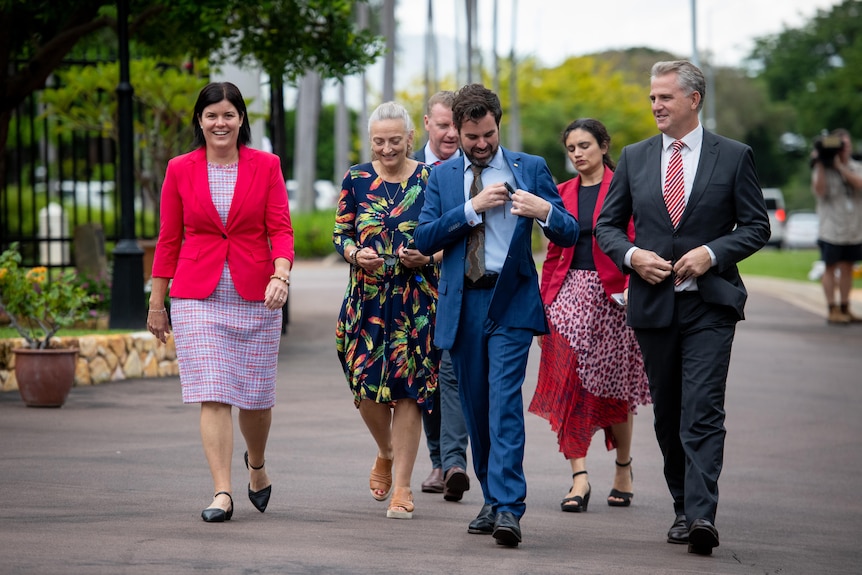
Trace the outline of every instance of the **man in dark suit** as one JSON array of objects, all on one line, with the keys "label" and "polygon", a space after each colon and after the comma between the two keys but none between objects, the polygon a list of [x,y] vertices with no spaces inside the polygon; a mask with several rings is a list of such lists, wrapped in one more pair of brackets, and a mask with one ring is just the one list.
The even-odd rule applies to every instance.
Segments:
[{"label": "man in dark suit", "polygon": [[471,84],[458,91],[453,106],[453,121],[458,131],[463,155],[437,166],[431,173],[414,240],[421,253],[443,251],[435,334],[435,345],[450,352],[459,387],[461,401],[470,436],[474,470],[483,490],[484,506],[467,531],[471,533],[492,534],[499,544],[516,547],[522,539],[519,520],[525,510],[526,484],[523,470],[524,438],[522,388],[532,336],[548,332],[530,242],[534,219],[549,239],[561,246],[574,246],[578,231],[577,221],[565,210],[545,161],[538,157],[510,151],[499,146],[499,127],[502,111],[498,96],[480,84]]},{"label": "man in dark suit", "polygon": [[[445,500],[456,502],[461,500],[465,491],[469,490],[469,478],[466,472],[466,455],[468,435],[459,397],[458,384],[448,351],[443,351],[438,374],[438,386],[434,396],[434,407],[431,411],[423,410],[423,425],[426,436],[426,442],[433,468],[422,484],[422,492],[442,493]],[[452,120],[452,107],[455,94],[451,91],[439,91],[431,96],[427,102],[424,124],[428,137],[427,143],[414,154],[414,159],[430,165],[438,165],[451,158],[460,156],[458,133]]]},{"label": "man in dark suit", "polygon": [[[709,555],[720,543],[714,523],[718,499],[717,482],[723,462],[726,381],[736,323],[744,318],[743,310],[747,295],[736,264],[764,246],[770,235],[769,221],[756,172],[751,148],[743,144],[705,131],[697,119],[707,90],[702,72],[688,61],[655,63],[652,70],[650,99],[656,123],[662,134],[624,148],[595,229],[598,245],[624,271],[631,274],[628,296],[628,323],[634,328],[642,351],[654,406],[656,436],[664,457],[664,472],[677,516],[668,534],[668,543],[688,543],[690,552]],[[625,231],[634,217],[635,241],[631,241]]]}]

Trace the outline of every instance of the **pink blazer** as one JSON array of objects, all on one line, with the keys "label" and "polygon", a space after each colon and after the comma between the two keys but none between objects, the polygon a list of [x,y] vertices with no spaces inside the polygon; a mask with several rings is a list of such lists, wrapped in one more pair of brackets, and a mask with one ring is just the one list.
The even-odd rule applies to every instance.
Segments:
[{"label": "pink blazer", "polygon": [[222,222],[212,200],[208,180],[206,154],[203,147],[170,160],[161,192],[160,231],[154,257],[153,277],[173,278],[170,290],[171,297],[203,299],[212,294],[219,281],[226,259],[237,291],[246,300],[261,301],[274,269],[274,258],[294,259],[294,243],[286,189],[279,158],[272,154],[240,146],[237,180],[226,226]]},{"label": "pink blazer", "polygon": [[[575,247],[562,248],[550,242],[542,270],[540,287],[543,304],[549,305],[553,302],[559,291],[568,271],[575,251]],[[627,278],[617,267],[610,258],[599,249],[597,243],[593,240],[592,251],[597,272],[607,295],[622,292],[627,285]],[[580,175],[559,185],[558,190],[567,210],[578,218],[578,192],[580,185]],[[603,203],[608,191],[614,173],[609,168],[605,167],[593,216],[593,222],[597,221]],[[629,223],[629,236],[632,240],[634,236],[633,221]]]}]

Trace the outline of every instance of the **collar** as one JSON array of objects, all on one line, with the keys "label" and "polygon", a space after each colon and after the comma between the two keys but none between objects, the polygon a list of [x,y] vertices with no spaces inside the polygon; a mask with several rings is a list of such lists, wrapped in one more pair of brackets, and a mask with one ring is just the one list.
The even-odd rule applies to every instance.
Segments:
[{"label": "collar", "polygon": [[[680,139],[684,142],[686,147],[690,150],[693,151],[699,148],[702,142],[704,131],[702,125],[698,123],[697,127]],[[662,133],[662,143],[663,151],[668,152],[672,144],[676,139]]]},{"label": "collar", "polygon": [[[436,163],[445,161],[436,156],[432,150],[430,146],[430,141],[424,146],[425,161],[424,163],[431,165]],[[460,148],[455,151],[455,153],[449,158],[460,156],[461,154]]]}]

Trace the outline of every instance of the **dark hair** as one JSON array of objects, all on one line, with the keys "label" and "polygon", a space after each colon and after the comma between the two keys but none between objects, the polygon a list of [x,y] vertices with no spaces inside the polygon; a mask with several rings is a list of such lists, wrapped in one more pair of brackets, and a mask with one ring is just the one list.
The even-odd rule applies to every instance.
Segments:
[{"label": "dark hair", "polygon": [[206,107],[226,100],[234,106],[242,117],[242,121],[237,140],[237,146],[250,144],[251,140],[251,130],[245,102],[238,87],[230,82],[208,83],[201,91],[195,104],[192,124],[194,131],[194,140],[192,145],[196,148],[205,146],[206,142],[200,123],[201,115]]},{"label": "dark hair", "polygon": [[611,138],[606,128],[600,121],[590,118],[581,118],[570,123],[565,129],[562,134],[561,141],[565,147],[566,141],[571,132],[578,129],[588,132],[593,135],[600,147],[604,145],[608,146],[608,151],[603,154],[603,163],[613,171],[616,167],[615,163],[611,158],[609,153]]},{"label": "dark hair", "polygon": [[498,127],[502,116],[502,110],[499,98],[495,93],[480,84],[471,84],[463,87],[456,93],[452,108],[454,126],[460,131],[463,122],[471,120],[478,121],[485,117],[489,112],[493,114],[495,122]]}]

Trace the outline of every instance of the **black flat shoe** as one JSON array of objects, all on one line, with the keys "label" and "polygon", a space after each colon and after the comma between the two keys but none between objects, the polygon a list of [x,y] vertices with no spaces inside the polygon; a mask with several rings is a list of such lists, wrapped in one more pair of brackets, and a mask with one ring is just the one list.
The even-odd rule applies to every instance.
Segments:
[{"label": "black flat shoe", "polygon": [[677,514],[674,522],[668,532],[667,537],[667,542],[673,544],[688,544],[689,540],[689,531],[687,523],[687,517],[683,514]]},{"label": "black flat shoe", "polygon": [[[249,482],[248,491],[248,496],[254,507],[262,513],[265,512],[267,506],[271,495],[271,490],[272,486],[270,485],[265,488],[258,491],[253,491],[251,488]],[[247,450],[244,455],[244,459],[247,469],[260,470],[265,466],[265,461],[260,467],[249,466],[248,454]]]},{"label": "black flat shoe", "polygon": [[517,547],[522,540],[521,531],[518,518],[513,513],[504,511],[497,514],[495,518],[492,535],[497,544],[509,547]]},{"label": "black flat shoe", "polygon": [[470,523],[468,527],[468,533],[475,534],[485,534],[489,535],[493,534],[495,516],[493,512],[493,507],[489,504],[484,504],[476,518],[472,521]]},{"label": "black flat shoe", "polygon": [[[562,500],[560,504],[561,510],[564,512],[586,512],[588,508],[588,505],[591,493],[591,487],[588,482],[588,491],[582,496],[567,497]],[[583,474],[587,474],[587,471],[580,471],[572,474],[573,479],[578,476]]]},{"label": "black flat shoe", "polygon": [[230,508],[226,511],[220,508],[212,507],[204,509],[201,514],[203,521],[208,522],[223,522],[231,519],[233,511],[233,501],[230,493],[224,491],[220,491],[214,495],[214,498],[222,494],[227,495],[230,500]]},{"label": "black flat shoe", "polygon": [[[612,487],[607,501],[609,506],[614,507],[626,507],[630,506],[634,494],[631,492],[622,492]],[[626,464],[621,464],[615,460],[615,465],[622,468],[631,466],[632,460],[631,458]],[[633,472],[630,468],[630,475],[633,481]],[[621,501],[612,501],[611,498],[623,500]]]},{"label": "black flat shoe", "polygon": [[712,549],[719,546],[719,535],[717,530],[713,524],[708,520],[704,519],[695,519],[692,524],[688,534],[688,542],[689,540],[688,552],[700,555],[712,555]]}]

